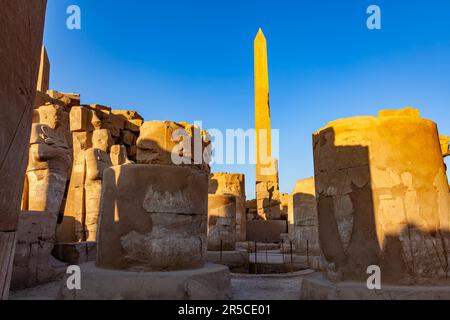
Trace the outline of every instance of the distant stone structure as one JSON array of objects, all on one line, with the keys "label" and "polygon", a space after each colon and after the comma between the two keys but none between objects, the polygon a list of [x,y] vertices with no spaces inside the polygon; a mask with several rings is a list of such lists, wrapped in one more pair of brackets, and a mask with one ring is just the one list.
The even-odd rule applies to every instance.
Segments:
[{"label": "distant stone structure", "polygon": [[38,73],[37,90],[39,92],[45,93],[49,90],[50,78],[50,64],[46,49],[44,46],[42,46],[40,59],[39,74]]},{"label": "distant stone structure", "polygon": [[317,204],[315,194],[315,182],[313,177],[310,178],[298,180],[294,189],[290,196],[289,209],[288,228],[289,238],[293,240],[296,254],[304,258],[306,268],[322,269],[322,253],[320,247],[318,224],[318,219]]},{"label": "distant stone structure", "polygon": [[236,202],[236,241],[246,241],[246,211],[245,204],[246,200],[245,189],[245,178],[244,174],[232,173],[223,173],[219,172],[217,173],[211,173],[209,181],[209,194],[222,195],[231,195],[235,196]]},{"label": "distant stone structure", "polygon": [[377,117],[357,117],[333,121],[314,135],[314,156],[316,192],[318,203],[320,241],[322,250],[329,263],[328,272],[335,279],[351,279],[362,280],[367,278],[366,270],[369,265],[381,266],[383,282],[410,284],[431,283],[437,279],[447,277],[449,270],[449,190],[436,123],[420,117],[418,110],[408,108],[400,110],[382,110]]},{"label": "distant stone structure", "polygon": [[234,251],[236,247],[236,203],[237,205],[236,197],[232,195],[226,195],[220,194],[216,195],[208,194],[208,237],[207,250],[212,251]]},{"label": "distant stone structure", "polygon": [[255,93],[255,123],[256,145],[256,191],[257,211],[259,216],[263,219],[280,219],[280,200],[278,176],[278,161],[272,158],[270,114],[269,87],[267,49],[266,38],[260,28],[254,41],[254,71]]},{"label": "distant stone structure", "polygon": [[0,129],[0,160],[1,164],[0,175],[1,179],[0,202],[1,207],[0,220],[0,299],[7,299],[8,295],[14,256],[20,207],[27,157],[28,144],[30,137],[31,125],[39,68],[39,58],[42,46],[42,42],[46,4],[46,0],[17,0],[4,2],[0,7],[0,39],[2,47],[0,51],[0,59],[2,66],[0,73],[0,114],[2,121]]}]

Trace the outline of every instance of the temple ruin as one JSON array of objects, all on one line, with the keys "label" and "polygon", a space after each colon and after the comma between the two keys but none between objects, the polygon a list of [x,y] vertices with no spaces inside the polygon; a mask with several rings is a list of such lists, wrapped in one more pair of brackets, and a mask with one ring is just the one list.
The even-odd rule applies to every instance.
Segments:
[{"label": "temple ruin", "polygon": [[[57,91],[50,82],[51,53],[42,45],[46,0],[17,0],[2,6],[0,24],[4,49],[0,53],[4,68],[0,73],[0,98],[2,121],[0,132],[2,186],[0,199],[3,210],[0,215],[0,299],[8,299],[9,292],[20,299],[44,287],[52,292],[48,299],[81,300],[171,300],[232,299],[237,289],[232,287],[244,278],[260,285],[266,279],[297,279],[301,299],[450,299],[450,218],[449,183],[444,158],[450,155],[450,137],[440,133],[435,122],[421,117],[418,109],[380,110],[377,116],[361,116],[335,120],[311,135],[314,169],[309,179],[300,177],[290,194],[280,189],[278,161],[272,153],[267,41],[260,28],[254,40],[254,82],[256,149],[255,181],[251,181],[241,172],[214,172],[210,162],[213,142],[210,134],[197,125],[181,121],[144,119],[137,111],[84,102],[82,94]],[[67,286],[69,266],[79,266],[84,285],[75,291]],[[381,269],[382,287],[372,290],[367,287],[368,271]],[[255,184],[255,200],[246,191],[246,184]]]}]

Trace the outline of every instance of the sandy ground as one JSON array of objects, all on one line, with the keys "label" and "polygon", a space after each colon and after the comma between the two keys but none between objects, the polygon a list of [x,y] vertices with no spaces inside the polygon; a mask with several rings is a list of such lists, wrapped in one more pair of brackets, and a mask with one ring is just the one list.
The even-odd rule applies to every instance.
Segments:
[{"label": "sandy ground", "polygon": [[61,283],[62,279],[61,281],[52,282],[47,284],[41,285],[36,287],[18,291],[10,291],[9,300],[56,300],[57,298]]},{"label": "sandy ground", "polygon": [[[231,280],[233,300],[300,300],[301,281],[304,276],[313,273],[312,269],[288,274],[264,275],[231,274]],[[61,281],[57,281],[29,289],[14,292],[10,292],[9,300],[55,300],[58,295]]]}]

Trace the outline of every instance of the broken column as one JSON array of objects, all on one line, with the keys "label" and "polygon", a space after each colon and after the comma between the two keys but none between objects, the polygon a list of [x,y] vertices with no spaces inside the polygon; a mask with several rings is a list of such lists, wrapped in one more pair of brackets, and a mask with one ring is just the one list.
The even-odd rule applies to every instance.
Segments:
[{"label": "broken column", "polygon": [[3,120],[0,132],[0,157],[2,165],[0,172],[2,184],[0,202],[1,211],[0,216],[0,299],[7,299],[16,241],[16,233],[24,179],[31,126],[31,122],[37,82],[45,16],[46,0],[29,1],[25,0],[4,2],[0,7],[0,23],[2,50],[0,50],[0,61],[2,61],[2,69],[0,73],[0,113]]},{"label": "broken column", "polygon": [[[228,267],[205,263],[207,228],[209,163],[189,163],[193,158],[195,147],[200,146],[201,154],[209,143],[201,133],[200,128],[187,124],[168,121],[151,121],[143,123],[137,143],[137,164],[119,165],[108,168],[103,172],[102,189],[96,264],[88,263],[82,266],[83,288],[77,292],[76,299],[224,299],[229,297],[230,283]],[[72,299],[73,295],[62,286],[63,298]]]},{"label": "broken column", "polygon": [[[102,213],[102,222],[100,228],[97,265],[101,267],[107,267],[123,269],[153,271],[160,270],[177,270],[198,267],[203,264],[206,247],[207,213],[207,195],[209,167],[197,167],[192,164],[174,165],[172,159],[172,152],[180,144],[178,156],[191,159],[192,137],[189,125],[168,121],[150,121],[143,124],[137,143],[137,165],[125,166],[117,166],[105,171]],[[174,140],[173,136],[184,133],[185,142],[183,138]],[[203,140],[200,135],[200,140],[195,142],[202,144]]]},{"label": "broken column", "polygon": [[236,241],[246,241],[246,215],[245,204],[246,200],[245,191],[245,177],[243,174],[227,173],[211,173],[209,183],[209,194],[226,195],[224,194],[234,195],[236,199]]},{"label": "broken column", "polygon": [[383,281],[413,284],[425,281],[432,283],[436,279],[448,276],[449,206],[448,197],[449,189],[436,124],[429,120],[421,118],[417,109],[382,110],[377,117],[358,117],[333,121],[314,135],[315,180],[319,215],[319,236],[323,253],[330,264],[329,271],[338,279],[367,279],[366,268],[371,265],[380,265]]},{"label": "broken column", "polygon": [[306,268],[322,269],[322,256],[319,239],[318,221],[317,204],[315,196],[315,186],[314,177],[297,181],[295,188],[290,196],[289,211],[289,223],[288,227],[290,239],[294,241],[295,253],[302,258],[302,262],[304,263]]},{"label": "broken column", "polygon": [[180,270],[199,267],[203,265],[206,246],[207,210],[207,176],[203,173],[196,170],[184,167],[140,164],[141,165],[116,166],[105,171],[103,201],[99,240],[97,246],[98,254],[97,263],[99,267],[140,271]]}]

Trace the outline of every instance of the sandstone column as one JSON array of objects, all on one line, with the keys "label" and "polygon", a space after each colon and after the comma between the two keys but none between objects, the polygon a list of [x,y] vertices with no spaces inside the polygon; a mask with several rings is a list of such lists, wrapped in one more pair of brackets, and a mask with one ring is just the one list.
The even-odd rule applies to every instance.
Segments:
[{"label": "sandstone column", "polygon": [[215,194],[217,195],[209,194],[208,197],[208,226],[207,249],[210,251],[234,251],[236,246],[236,197],[232,195]]},{"label": "sandstone column", "polygon": [[258,215],[265,219],[280,219],[279,204],[279,194],[277,161],[272,158],[271,133],[270,116],[269,86],[267,48],[266,38],[260,28],[254,41],[254,74],[255,96],[255,123],[256,145],[256,194]]},{"label": "sandstone column", "polygon": [[45,14],[46,0],[16,0],[12,1],[4,1],[0,7],[0,23],[2,50],[0,50],[0,61],[2,61],[2,68],[0,72],[0,111],[2,122],[0,129],[0,177],[2,182],[0,196],[0,299],[6,299],[8,295],[11,270],[13,261],[15,244],[16,231],[23,187],[24,176],[28,153],[28,149],[39,64],[39,56],[41,51]]},{"label": "sandstone column", "polygon": [[318,203],[320,243],[324,256],[335,267],[332,271],[344,279],[366,279],[366,268],[370,265],[377,265],[381,267],[383,282],[418,283],[425,281],[431,283],[435,280],[449,275],[449,204],[448,197],[449,189],[436,124],[419,116],[418,110],[407,108],[402,110],[391,110],[381,111],[378,117],[358,117],[333,121],[314,135],[314,155],[316,191]]},{"label": "sandstone column", "polygon": [[318,225],[317,203],[315,195],[315,182],[313,178],[304,179],[298,180],[294,189],[294,190],[290,196],[289,209],[289,215],[288,219],[289,225],[289,235],[295,244],[295,250],[297,254],[306,258],[307,266],[315,269],[319,269],[322,267],[321,262],[321,257],[322,255],[320,247]]},{"label": "sandstone column", "polygon": [[209,181],[209,194],[213,194],[220,195],[227,194],[234,195],[236,199],[236,241],[246,241],[246,211],[245,204],[246,200],[245,189],[245,178],[244,174],[232,173],[211,173]]}]

